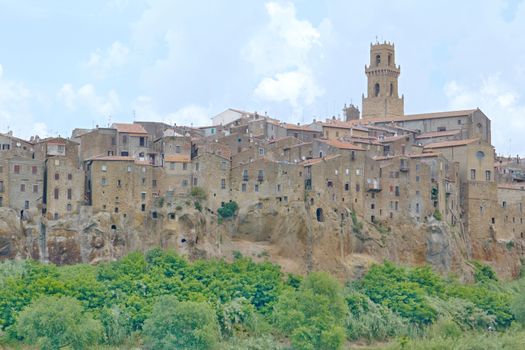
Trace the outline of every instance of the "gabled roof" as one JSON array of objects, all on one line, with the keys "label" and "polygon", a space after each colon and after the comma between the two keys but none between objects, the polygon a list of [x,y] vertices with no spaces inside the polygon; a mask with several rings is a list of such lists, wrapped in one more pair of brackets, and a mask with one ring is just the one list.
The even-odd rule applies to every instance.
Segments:
[{"label": "gabled roof", "polygon": [[416,135],[416,139],[420,139],[433,138],[439,137],[454,136],[460,133],[462,131],[459,129],[452,129],[454,130],[439,131],[423,133],[417,136]]},{"label": "gabled roof", "polygon": [[451,141],[445,141],[434,143],[428,144],[424,146],[424,150],[425,149],[446,148],[451,147],[465,146],[479,140],[478,138],[474,139],[455,140]]},{"label": "gabled roof", "polygon": [[191,157],[188,155],[168,155],[164,157],[165,162],[186,163],[187,163],[191,162]]},{"label": "gabled roof", "polygon": [[320,142],[322,142],[331,146],[335,148],[342,149],[360,151],[364,151],[364,149],[359,146],[349,142],[345,142],[337,140],[320,140]]},{"label": "gabled roof", "polygon": [[147,132],[142,125],[138,124],[120,123],[113,123],[111,128],[115,128],[120,133],[124,133],[142,135],[147,135]]}]

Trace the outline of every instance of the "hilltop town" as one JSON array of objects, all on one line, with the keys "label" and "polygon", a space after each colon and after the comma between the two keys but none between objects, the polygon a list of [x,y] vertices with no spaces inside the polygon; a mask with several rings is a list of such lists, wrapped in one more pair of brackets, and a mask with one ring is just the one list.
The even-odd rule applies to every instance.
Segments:
[{"label": "hilltop town", "polygon": [[[516,276],[520,271],[525,228],[523,209],[525,190],[525,168],[518,158],[498,158],[491,142],[491,121],[480,109],[405,115],[404,96],[399,94],[398,81],[400,67],[396,65],[394,44],[384,42],[370,45],[370,61],[365,70],[369,83],[362,100],[362,112],[354,105],[344,106],[344,119],[315,120],[303,125],[286,123],[262,113],[228,109],[212,118],[212,125],[198,128],[154,122],[115,123],[107,127],[73,130],[71,136],[24,140],[10,134],[0,134],[0,208],[0,254],[0,258],[28,257],[58,263],[93,262],[116,259],[128,251],[156,246],[176,249],[193,257],[222,257],[238,251],[244,254],[281,263],[287,271],[301,272],[324,268],[338,274],[356,276],[372,262],[388,259],[411,264],[429,263],[441,271],[468,271],[470,261],[477,260],[490,264],[503,276]],[[220,210],[233,202],[235,215],[224,215]]]}]

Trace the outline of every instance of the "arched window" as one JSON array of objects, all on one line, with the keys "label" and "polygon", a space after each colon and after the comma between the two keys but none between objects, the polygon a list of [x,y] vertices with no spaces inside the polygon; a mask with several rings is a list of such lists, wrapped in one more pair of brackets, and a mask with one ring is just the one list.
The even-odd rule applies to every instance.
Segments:
[{"label": "arched window", "polygon": [[375,97],[379,96],[380,91],[380,87],[378,83],[376,83],[374,87],[374,95]]},{"label": "arched window", "polygon": [[324,220],[323,209],[321,208],[317,208],[316,213],[316,217],[318,222],[324,222]]},{"label": "arched window", "polygon": [[376,56],[376,65],[377,67],[380,63],[381,61],[381,56],[379,54],[377,55]]},{"label": "arched window", "polygon": [[388,64],[390,67],[392,59],[392,54],[388,54]]},{"label": "arched window", "polygon": [[390,96],[393,96],[394,88],[393,83],[390,83]]}]

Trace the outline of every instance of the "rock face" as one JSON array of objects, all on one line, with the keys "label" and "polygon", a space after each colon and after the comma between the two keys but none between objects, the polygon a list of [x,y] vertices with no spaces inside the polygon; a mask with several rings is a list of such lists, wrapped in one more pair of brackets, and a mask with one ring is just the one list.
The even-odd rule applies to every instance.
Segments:
[{"label": "rock face", "polygon": [[[280,264],[285,272],[304,273],[313,270],[326,270],[345,280],[361,276],[372,263],[388,260],[407,265],[431,264],[435,270],[445,273],[454,272],[468,280],[472,277],[470,264],[472,240],[458,227],[451,227],[430,217],[426,223],[395,222],[389,227],[367,224],[349,211],[325,213],[323,222],[318,222],[308,206],[302,203],[292,203],[286,206],[265,206],[264,210],[255,206],[241,208],[235,219],[225,219],[220,225],[216,215],[206,211],[200,212],[189,206],[177,211],[175,218],[167,218],[161,214],[157,219],[129,218],[116,217],[104,212],[93,214],[88,207],[82,209],[80,215],[64,220],[35,222],[31,223],[22,222],[15,211],[0,207],[0,259],[33,258],[58,264],[91,263],[114,260],[132,251],[145,251],[154,247],[175,250],[191,259],[222,257],[230,259],[236,251],[257,260],[268,260]],[[522,242],[489,240],[481,243],[485,250],[484,262],[490,264],[504,278],[516,277],[520,270],[523,247]]]}]

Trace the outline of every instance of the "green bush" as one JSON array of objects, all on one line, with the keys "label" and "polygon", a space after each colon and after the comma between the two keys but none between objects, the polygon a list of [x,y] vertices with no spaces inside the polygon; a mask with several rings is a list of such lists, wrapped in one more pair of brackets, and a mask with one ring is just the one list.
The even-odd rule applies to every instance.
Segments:
[{"label": "green bush", "polygon": [[147,347],[152,350],[173,349],[193,349],[198,350],[215,349],[219,339],[218,325],[215,314],[212,308],[205,303],[191,302],[180,302],[173,296],[162,296],[154,305],[151,315],[146,321],[143,328],[144,342]]},{"label": "green bush", "polygon": [[431,307],[426,299],[426,291],[432,290],[433,286],[438,287],[437,282],[433,274],[429,273],[429,270],[422,270],[422,272],[410,273],[403,268],[394,266],[391,262],[383,265],[375,265],[371,267],[369,271],[357,284],[358,288],[374,302],[387,307],[402,317],[407,319],[416,324],[425,325],[433,322],[436,318],[436,311]]},{"label": "green bush", "polygon": [[354,340],[364,339],[369,342],[374,341],[381,341],[408,333],[405,320],[393,313],[390,309],[374,303],[365,295],[356,291],[350,291],[346,296],[346,301],[350,312],[346,320],[346,328],[348,338]]},{"label": "green bush", "polygon": [[476,282],[481,282],[481,283],[493,281],[497,281],[497,278],[495,273],[493,269],[489,266],[476,261],[473,261],[474,271],[474,277]]},{"label": "green bush", "polygon": [[89,346],[98,343],[101,338],[102,332],[102,328],[100,322],[93,319],[89,314],[85,314],[81,305],[78,301],[70,297],[66,297],[45,296],[36,300],[23,310],[17,317],[15,327],[17,335],[22,338],[25,343],[38,346],[41,349],[57,350],[67,346],[76,350],[84,349]]},{"label": "green bush", "polygon": [[273,316],[274,322],[280,332],[284,335],[290,335],[293,347],[300,350],[313,349],[340,349],[344,341],[344,334],[343,323],[348,310],[342,296],[342,289],[337,281],[325,273],[312,273],[305,278],[298,291],[285,291],[275,306]]},{"label": "green bush", "polygon": [[206,200],[207,198],[207,194],[205,190],[201,187],[196,186],[191,189],[191,196],[192,196],[198,200]]},{"label": "green bush", "polygon": [[195,201],[194,204],[195,209],[199,211],[200,212],[202,212],[202,206],[200,202],[199,201]]},{"label": "green bush", "polygon": [[441,212],[437,209],[436,209],[433,214],[433,216],[437,221],[441,221],[442,220],[442,216]]},{"label": "green bush", "polygon": [[238,208],[238,204],[234,201],[226,203],[222,207],[217,210],[219,217],[224,218],[229,218],[235,216],[237,212]]}]

